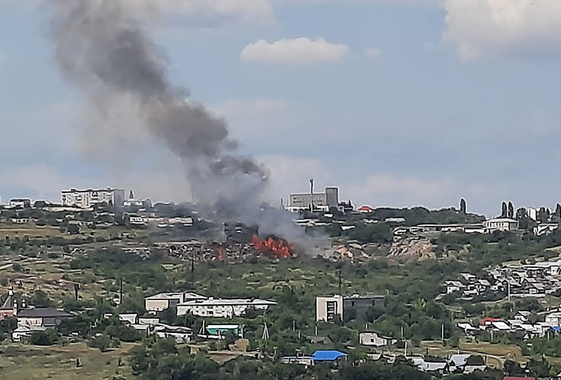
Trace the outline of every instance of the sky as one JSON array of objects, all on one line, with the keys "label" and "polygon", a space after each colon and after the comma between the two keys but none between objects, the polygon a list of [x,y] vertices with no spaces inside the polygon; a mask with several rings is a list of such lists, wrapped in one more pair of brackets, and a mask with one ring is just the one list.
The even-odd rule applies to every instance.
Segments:
[{"label": "sky", "polygon": [[[273,176],[268,199],[275,206],[292,192],[307,192],[310,178],[316,179],[316,188],[339,185],[341,197],[359,205],[403,207],[421,205],[431,208],[458,207],[460,198],[466,198],[469,210],[491,216],[499,215],[501,201],[513,201],[516,207],[554,206],[561,201],[561,179],[556,170],[561,162],[561,112],[559,108],[561,85],[561,1],[552,0],[128,0],[148,15],[150,32],[169,60],[169,75],[176,84],[188,88],[191,97],[227,119],[232,135],[241,141],[241,150],[267,164]],[[177,158],[138,130],[114,131],[120,146],[110,151],[91,149],[92,132],[86,133],[80,117],[84,102],[75,88],[64,82],[54,63],[53,48],[48,37],[51,6],[38,0],[0,0],[0,194],[4,200],[15,197],[58,200],[62,189],[88,187],[117,187],[134,190],[136,196],[169,201],[190,201],[190,189]]]}]

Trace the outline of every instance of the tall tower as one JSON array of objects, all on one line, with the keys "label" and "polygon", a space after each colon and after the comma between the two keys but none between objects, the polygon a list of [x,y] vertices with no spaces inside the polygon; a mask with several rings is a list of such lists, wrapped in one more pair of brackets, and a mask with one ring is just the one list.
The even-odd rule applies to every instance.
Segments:
[{"label": "tall tower", "polygon": [[313,206],[314,198],[313,200],[314,194],[314,178],[310,179],[310,211],[314,212],[313,211]]}]

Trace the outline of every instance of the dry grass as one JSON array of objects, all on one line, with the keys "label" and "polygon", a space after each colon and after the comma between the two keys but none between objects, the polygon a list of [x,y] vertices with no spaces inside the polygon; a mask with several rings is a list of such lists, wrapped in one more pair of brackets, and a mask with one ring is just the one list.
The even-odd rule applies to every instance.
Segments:
[{"label": "dry grass", "polygon": [[[120,348],[110,352],[102,353],[96,349],[90,349],[84,344],[73,344],[66,347],[57,346],[51,347],[41,347],[11,344],[0,346],[1,353],[0,358],[0,378],[5,379],[38,380],[50,379],[63,380],[92,380],[111,379],[120,376],[126,379],[132,379],[130,368],[126,360],[127,353],[133,345],[125,344]],[[81,367],[76,367],[76,358],[80,359]],[[122,366],[118,366],[119,358],[122,358]]]}]

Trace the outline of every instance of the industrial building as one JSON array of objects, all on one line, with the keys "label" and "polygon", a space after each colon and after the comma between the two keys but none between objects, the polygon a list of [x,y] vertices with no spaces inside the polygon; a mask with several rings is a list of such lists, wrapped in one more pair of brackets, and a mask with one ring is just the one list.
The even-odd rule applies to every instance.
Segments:
[{"label": "industrial building", "polygon": [[287,209],[291,211],[297,211],[305,209],[310,209],[313,201],[313,205],[314,209],[323,209],[327,211],[332,208],[337,208],[339,205],[339,187],[326,187],[323,193],[313,193],[313,189],[308,193],[298,193],[290,194],[289,204]]},{"label": "industrial building", "polygon": [[98,204],[107,203],[105,204],[121,207],[123,206],[125,199],[125,191],[121,189],[116,189],[109,188],[105,189],[94,189],[80,190],[74,189],[61,191],[61,200],[63,206],[78,207],[86,209]]}]

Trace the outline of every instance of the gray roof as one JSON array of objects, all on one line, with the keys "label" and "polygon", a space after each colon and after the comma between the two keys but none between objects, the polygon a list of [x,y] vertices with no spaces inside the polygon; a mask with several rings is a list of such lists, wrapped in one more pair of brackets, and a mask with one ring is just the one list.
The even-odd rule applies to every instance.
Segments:
[{"label": "gray roof", "polygon": [[15,299],[13,294],[9,294],[5,301],[3,303],[1,308],[0,309],[3,310],[12,310],[14,306],[14,303]]},{"label": "gray roof", "polygon": [[17,315],[18,318],[48,318],[65,317],[69,317],[72,315],[64,311],[60,311],[54,308],[36,308],[30,309],[21,310]]}]

